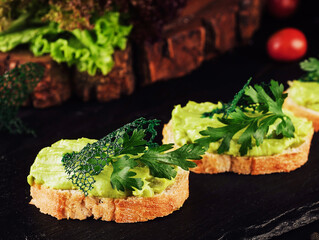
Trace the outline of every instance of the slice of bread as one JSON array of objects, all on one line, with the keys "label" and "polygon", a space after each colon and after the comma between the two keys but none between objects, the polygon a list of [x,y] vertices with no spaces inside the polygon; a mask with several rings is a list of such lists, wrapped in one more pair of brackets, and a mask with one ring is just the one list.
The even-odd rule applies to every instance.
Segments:
[{"label": "slice of bread", "polygon": [[117,199],[98,197],[85,196],[80,190],[57,190],[43,186],[44,185],[33,184],[31,187],[31,193],[32,199],[30,203],[39,208],[41,212],[55,217],[60,220],[63,219],[76,219],[83,220],[92,216],[96,219],[101,219],[105,221],[114,221],[120,223],[125,223],[142,222],[151,220],[157,217],[162,217],[168,215],[181,207],[189,195],[189,180],[188,182],[189,171],[185,171],[179,168],[174,184],[169,187],[161,193],[151,197],[129,197],[122,199]]},{"label": "slice of bread", "polygon": [[[319,112],[313,110],[300,105],[299,105],[290,98],[289,95],[288,96],[285,101],[283,107],[288,110],[294,113],[296,116],[306,118],[311,121],[313,122],[313,126],[315,131],[319,131]],[[288,91],[289,93],[289,88]]]},{"label": "slice of bread", "polygon": [[[304,143],[296,148],[286,150],[279,154],[269,156],[247,157],[226,155],[224,154],[215,154],[206,152],[201,160],[196,160],[197,167],[190,169],[192,171],[196,173],[205,173],[212,174],[226,172],[234,172],[240,174],[248,174],[255,175],[268,174],[278,172],[290,172],[300,167],[307,162],[311,142],[313,134],[313,129],[306,138]],[[168,124],[164,125],[163,132],[163,144],[175,143],[171,120]]]}]

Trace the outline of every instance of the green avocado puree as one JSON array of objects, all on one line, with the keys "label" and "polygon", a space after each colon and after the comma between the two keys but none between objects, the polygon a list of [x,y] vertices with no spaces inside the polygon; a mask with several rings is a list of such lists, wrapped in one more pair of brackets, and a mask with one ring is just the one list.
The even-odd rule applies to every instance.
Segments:
[{"label": "green avocado puree", "polygon": [[[215,114],[213,118],[203,118],[202,115],[205,112],[209,112],[218,107],[222,107],[221,103],[215,104],[209,102],[199,103],[191,101],[184,107],[178,105],[173,109],[172,116],[173,130],[175,142],[180,146],[187,143],[192,143],[197,139],[203,137],[199,132],[206,129],[208,126],[217,128],[225,125],[218,121],[217,117],[221,117],[223,114]],[[291,119],[295,127],[295,138],[269,139],[264,139],[263,143],[259,146],[255,145],[253,139],[253,148],[248,151],[247,156],[266,156],[280,153],[287,149],[296,147],[302,144],[305,138],[312,129],[312,123],[305,119],[294,117],[291,112],[284,111]],[[225,153],[226,155],[240,156],[239,150],[240,146],[237,142],[243,130],[236,134],[231,141],[229,151]],[[208,152],[213,153],[217,153],[217,149],[219,148],[221,141],[211,143]],[[275,124],[270,127],[269,131],[275,130],[276,125],[276,121]]]},{"label": "green avocado puree", "polygon": [[309,82],[293,81],[288,84],[290,85],[289,92],[289,97],[294,100],[293,101],[297,103],[297,104],[316,111],[319,111],[319,83],[315,82]]},{"label": "green avocado puree", "polygon": [[[65,153],[78,152],[89,143],[95,142],[96,140],[84,138],[81,138],[76,140],[61,140],[53,144],[49,147],[43,148],[38,154],[35,161],[31,167],[29,176],[27,178],[29,185],[35,184],[42,184],[49,188],[67,190],[74,189],[78,189],[71,181],[67,179],[68,175],[66,173],[61,161],[63,156]],[[89,192],[89,196],[105,197],[110,198],[123,198],[128,196],[147,197],[151,197],[165,190],[169,186],[174,183],[175,179],[170,180],[163,178],[157,178],[150,175],[149,167],[136,167],[132,170],[138,175],[134,177],[141,178],[144,184],[142,190],[127,191],[123,192],[112,188],[110,181],[110,177],[114,168],[110,164],[109,166],[105,166],[102,172],[94,177],[96,181],[94,184],[94,188]]]}]

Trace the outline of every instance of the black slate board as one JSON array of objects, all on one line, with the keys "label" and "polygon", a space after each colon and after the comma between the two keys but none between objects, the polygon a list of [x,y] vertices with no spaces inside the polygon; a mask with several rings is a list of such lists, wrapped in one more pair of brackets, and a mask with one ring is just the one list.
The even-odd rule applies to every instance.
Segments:
[{"label": "black slate board", "polygon": [[[21,109],[20,115],[26,123],[34,128],[38,136],[34,138],[30,136],[13,136],[0,132],[0,224],[1,228],[0,239],[152,239],[268,239],[313,222],[319,219],[319,134],[314,135],[309,160],[303,167],[289,174],[275,174],[263,176],[242,176],[230,173],[215,175],[198,175],[190,173],[190,196],[181,209],[168,216],[144,223],[128,224],[120,224],[89,219],[85,221],[71,220],[58,221],[54,218],[40,213],[36,207],[29,205],[29,187],[26,181],[30,166],[39,150],[62,138],[78,138],[84,136],[99,139],[109,132],[141,116],[162,119],[162,124],[170,120],[170,112],[176,104],[186,104],[188,100],[203,101],[229,101],[249,77],[253,75],[255,83],[273,78],[284,83],[302,74],[297,63],[275,63],[266,56],[264,47],[267,36],[275,30],[287,26],[293,26],[302,29],[307,35],[309,42],[308,56],[317,56],[319,52],[319,32],[312,29],[319,29],[319,19],[315,9],[310,1],[303,4],[296,17],[287,21],[276,22],[267,15],[251,46],[240,48],[213,61],[207,62],[201,67],[186,77],[138,89],[133,95],[111,103],[81,102],[75,98],[61,106],[43,110],[28,108]],[[314,231],[318,226],[317,221],[311,229],[305,229],[305,234]],[[304,235],[299,229],[299,238],[309,239],[309,235]],[[294,235],[288,234],[280,237],[292,239]]]}]

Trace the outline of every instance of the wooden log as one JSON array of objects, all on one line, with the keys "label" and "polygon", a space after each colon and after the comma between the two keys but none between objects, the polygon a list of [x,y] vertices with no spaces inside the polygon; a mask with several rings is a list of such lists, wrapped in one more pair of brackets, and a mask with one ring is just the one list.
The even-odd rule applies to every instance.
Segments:
[{"label": "wooden log", "polygon": [[26,50],[22,51],[14,51],[7,53],[0,53],[0,75],[7,71],[17,66],[28,62],[32,62],[40,64],[44,66],[45,68],[43,79],[37,84],[33,92],[30,97],[30,102],[34,107],[39,108],[43,108],[58,105],[65,101],[70,97],[71,93],[71,88],[70,86],[68,69],[63,65],[61,65],[52,60],[49,56],[38,57],[34,57],[31,52]]},{"label": "wooden log", "polygon": [[60,65],[53,62],[49,56],[36,58],[26,51],[20,52],[0,53],[0,73],[15,66],[29,61],[42,63],[46,68],[44,79],[39,83],[32,95],[32,102],[35,107],[46,107],[60,104],[70,96],[70,84],[73,80],[74,91],[85,101],[96,99],[100,101],[109,101],[133,93],[135,86],[135,79],[139,80],[139,85],[144,85],[185,75],[199,67],[204,60],[210,59],[230,50],[238,44],[247,43],[259,25],[264,0],[188,0],[187,6],[181,10],[179,17],[165,26],[162,39],[154,43],[135,43],[132,38],[125,51],[115,51],[114,57],[115,65],[111,72],[105,76],[99,74],[92,76],[72,69],[72,81],[68,77],[68,72]]},{"label": "wooden log", "polygon": [[135,83],[135,79],[132,66],[132,50],[130,45],[128,44],[127,48],[123,51],[115,51],[114,56],[114,60],[115,64],[111,72],[105,76],[101,74],[96,74],[95,76],[91,76],[85,72],[80,72],[76,70],[74,76],[73,82],[74,81],[77,94],[85,101],[92,99],[97,99],[102,102],[120,98],[122,95],[126,95],[130,94],[134,91]]},{"label": "wooden log", "polygon": [[207,39],[205,53],[206,59],[209,59],[230,50],[237,44],[236,33],[236,20],[238,9],[237,1],[233,1],[223,7],[219,6],[220,7],[215,6],[215,11],[207,11],[205,15],[203,15],[203,19],[206,31]]},{"label": "wooden log", "polygon": [[163,39],[152,44],[145,42],[139,50],[140,60],[142,66],[139,69],[142,76],[142,85],[149,84],[158,81],[183,76],[197,68],[205,59],[210,59],[231,49],[240,43],[245,42],[252,37],[252,35],[259,25],[259,20],[261,16],[262,4],[263,0],[202,0],[204,1],[189,0],[188,4],[181,13],[179,18],[165,26]]},{"label": "wooden log", "polygon": [[253,34],[257,29],[259,27],[261,15],[262,10],[265,3],[265,0],[241,0],[239,6],[239,31],[243,42],[248,42],[253,35]]},{"label": "wooden log", "polygon": [[144,63],[141,64],[144,68],[144,74],[145,84],[151,83],[161,79],[167,79],[182,76],[199,66],[204,59],[205,38],[206,38],[204,26],[193,26],[186,30],[177,33],[153,44],[149,43],[144,43]]}]

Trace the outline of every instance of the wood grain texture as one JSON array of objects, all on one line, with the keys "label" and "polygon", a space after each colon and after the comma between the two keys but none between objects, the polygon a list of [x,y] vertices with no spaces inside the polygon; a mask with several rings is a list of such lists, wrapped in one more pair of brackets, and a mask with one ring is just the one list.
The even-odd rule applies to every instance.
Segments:
[{"label": "wood grain texture", "polygon": [[132,93],[137,85],[146,85],[159,81],[184,76],[199,67],[205,60],[213,58],[228,51],[251,38],[253,34],[258,27],[261,14],[263,0],[207,0],[201,1],[189,0],[187,6],[181,10],[179,17],[165,26],[161,39],[155,42],[137,42],[130,38],[128,46],[124,51],[116,50],[114,54],[114,66],[111,72],[105,76],[98,72],[95,76],[77,71],[75,67],[68,69],[53,62],[49,56],[39,57],[34,57],[28,52],[18,53],[14,51],[9,53],[0,53],[0,69],[4,70],[13,67],[19,62],[41,62],[46,68],[45,76],[32,95],[33,107],[42,108],[60,104],[69,98],[71,93],[70,85],[75,86],[71,89],[84,101],[95,99],[102,102],[110,101]]},{"label": "wood grain texture", "polygon": [[132,61],[132,49],[129,43],[127,47],[124,51],[115,51],[114,56],[114,66],[110,73],[105,76],[98,74],[94,76],[91,76],[85,72],[80,72],[75,69],[73,81],[77,95],[81,97],[85,101],[92,99],[96,99],[102,102],[108,101],[120,98],[123,95],[127,95],[131,94],[134,90],[135,86],[135,77],[133,72]]},{"label": "wood grain texture", "polygon": [[182,11],[180,17],[165,27],[164,38],[154,44],[146,43],[140,48],[142,66],[140,67],[143,78],[143,84],[149,84],[158,81],[182,76],[194,70],[202,63],[204,59],[210,59],[230,50],[241,43],[246,43],[252,36],[255,31],[259,26],[263,4],[263,0],[214,0],[212,1],[189,1],[187,6]]},{"label": "wood grain texture", "polygon": [[24,50],[20,51],[15,51],[7,53],[0,53],[0,74],[2,74],[6,71],[12,69],[17,66],[24,63],[31,62],[38,63],[44,66],[45,68],[43,79],[38,83],[31,95],[31,102],[34,107],[38,108],[42,108],[49,107],[61,104],[69,98],[71,94],[71,85],[69,80],[68,71],[66,67],[55,62],[48,56],[38,57],[33,56],[29,51]]}]

